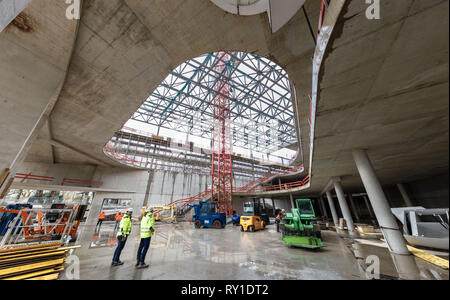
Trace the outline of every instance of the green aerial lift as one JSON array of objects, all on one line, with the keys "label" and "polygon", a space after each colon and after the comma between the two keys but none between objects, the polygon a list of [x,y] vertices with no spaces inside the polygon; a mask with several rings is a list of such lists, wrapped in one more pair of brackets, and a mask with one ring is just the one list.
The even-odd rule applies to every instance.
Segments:
[{"label": "green aerial lift", "polygon": [[323,243],[319,225],[317,222],[311,199],[296,199],[297,208],[293,208],[291,213],[286,213],[286,214],[280,227],[282,231],[282,239],[284,243],[290,246],[314,249],[325,247]]}]

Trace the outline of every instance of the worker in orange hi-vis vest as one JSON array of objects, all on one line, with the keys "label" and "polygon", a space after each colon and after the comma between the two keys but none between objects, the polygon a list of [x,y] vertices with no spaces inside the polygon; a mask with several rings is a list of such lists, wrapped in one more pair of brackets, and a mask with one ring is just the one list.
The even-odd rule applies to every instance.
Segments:
[{"label": "worker in orange hi-vis vest", "polygon": [[121,219],[122,221],[123,214],[121,212],[117,212],[115,216],[115,226],[114,231],[118,229],[120,224]]},{"label": "worker in orange hi-vis vest", "polygon": [[280,223],[281,223],[283,218],[286,216],[285,211],[283,208],[280,213],[276,216],[275,222],[276,224],[277,232],[281,232],[279,231]]},{"label": "worker in orange hi-vis vest", "polygon": [[98,219],[98,221],[96,227],[97,229],[97,227],[100,228],[100,227],[102,224],[102,223],[106,216],[106,215],[103,211],[99,214]]}]

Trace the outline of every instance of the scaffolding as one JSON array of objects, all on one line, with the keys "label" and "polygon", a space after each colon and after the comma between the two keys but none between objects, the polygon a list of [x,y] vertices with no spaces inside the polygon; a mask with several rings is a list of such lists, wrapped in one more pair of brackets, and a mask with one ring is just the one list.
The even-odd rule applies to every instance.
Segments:
[{"label": "scaffolding", "polygon": [[[294,121],[294,113],[290,82],[287,74],[283,68],[268,59],[253,54],[235,51],[227,53],[234,63],[229,66],[227,79],[232,88],[231,109],[231,131],[233,147],[239,147],[245,149],[251,149],[255,153],[265,153],[289,146],[297,142]],[[217,65],[221,60],[221,52],[212,52],[189,60],[174,69],[155,90],[130,119],[152,125],[155,134],[158,128],[179,132],[211,141],[213,136],[213,102],[217,94],[225,95],[214,89],[218,85],[221,75]]]},{"label": "scaffolding", "polygon": [[233,214],[232,203],[232,143],[230,130],[231,116],[231,94],[230,77],[233,61],[229,53],[225,52],[220,52],[217,59],[219,60],[215,65],[215,71],[219,77],[214,86],[213,113],[212,157],[211,172],[212,184],[211,199],[218,203],[218,211],[226,213],[228,217]]},{"label": "scaffolding", "polygon": [[[211,175],[211,149],[202,147],[192,142],[187,143],[173,139],[168,137],[156,136],[149,133],[125,127],[115,133],[111,140],[104,146],[104,152],[107,156],[116,161],[134,168],[152,170],[156,170],[180,173],[204,175],[205,176]],[[250,181],[264,177],[273,172],[282,172],[292,169],[289,165],[291,161],[290,157],[277,156],[273,155],[270,160],[265,160],[258,158],[237,154],[232,154],[233,174],[233,178],[245,181]]]}]

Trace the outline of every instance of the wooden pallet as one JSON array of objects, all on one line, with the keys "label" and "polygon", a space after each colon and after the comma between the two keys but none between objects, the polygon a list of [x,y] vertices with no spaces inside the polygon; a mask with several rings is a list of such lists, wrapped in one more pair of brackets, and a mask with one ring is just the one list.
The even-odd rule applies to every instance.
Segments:
[{"label": "wooden pallet", "polygon": [[0,280],[53,280],[58,278],[60,272],[64,270],[64,264],[68,251],[72,249],[78,248],[81,246],[62,247],[62,243],[58,242],[56,243],[51,243],[19,246],[7,249],[0,250]]}]

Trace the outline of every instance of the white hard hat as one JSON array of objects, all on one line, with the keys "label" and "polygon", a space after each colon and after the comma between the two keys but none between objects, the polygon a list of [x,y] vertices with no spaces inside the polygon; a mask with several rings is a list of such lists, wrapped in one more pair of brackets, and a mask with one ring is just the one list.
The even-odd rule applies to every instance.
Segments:
[{"label": "white hard hat", "polygon": [[153,207],[149,206],[148,208],[147,206],[146,212],[153,212],[154,208],[153,210]]},{"label": "white hard hat", "polygon": [[133,208],[128,208],[126,212],[128,213],[129,212],[133,213],[131,212],[133,212]]}]

